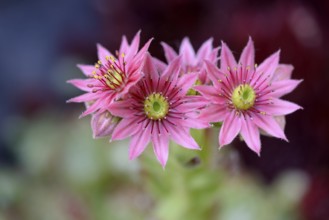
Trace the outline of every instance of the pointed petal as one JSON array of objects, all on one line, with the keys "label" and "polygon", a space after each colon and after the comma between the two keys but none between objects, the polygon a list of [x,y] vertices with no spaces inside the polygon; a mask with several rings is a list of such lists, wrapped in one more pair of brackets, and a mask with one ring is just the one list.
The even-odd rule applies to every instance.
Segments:
[{"label": "pointed petal", "polygon": [[155,88],[159,78],[159,76],[155,63],[154,64],[153,59],[149,53],[147,53],[145,59],[144,65],[143,67],[143,71],[146,77],[149,77],[147,78],[152,79],[152,84],[154,90]]},{"label": "pointed petal", "polygon": [[138,75],[140,71],[143,67],[145,59],[146,54],[151,43],[153,39],[150,39],[139,51],[134,57],[126,57],[127,67],[128,74],[131,75],[136,72],[137,72]]},{"label": "pointed petal", "polygon": [[129,136],[131,136],[135,134],[142,129],[142,125],[141,123],[137,124],[139,118],[135,117],[130,117],[132,118],[123,118],[117,126],[113,132],[112,136],[112,140],[120,140],[124,139]]},{"label": "pointed petal", "polygon": [[190,41],[189,38],[185,37],[182,42],[180,48],[179,53],[182,57],[182,61],[183,61],[185,65],[194,65],[195,63],[195,53]]},{"label": "pointed petal", "polygon": [[160,135],[156,132],[152,134],[152,139],[154,152],[158,160],[162,166],[164,168],[168,159],[169,149],[169,138],[167,134],[162,134]]},{"label": "pointed petal", "polygon": [[131,110],[132,104],[132,100],[130,99],[126,99],[128,100],[120,101],[116,101],[111,104],[108,108],[108,111],[112,112],[110,113],[112,114],[119,117],[123,117],[125,118],[129,117],[133,117],[134,112],[135,111]]},{"label": "pointed petal", "polygon": [[203,96],[210,101],[214,103],[221,104],[225,103],[225,99],[220,96],[220,92],[216,90],[213,86],[194,86],[194,89],[200,93]]},{"label": "pointed petal", "polygon": [[96,114],[92,115],[91,124],[92,129],[93,133],[93,137],[96,138],[102,137],[109,136],[111,135],[114,129],[117,124],[117,122],[114,118],[110,113],[106,111],[106,112]]},{"label": "pointed petal", "polygon": [[288,64],[279,64],[273,75],[272,82],[283,80],[286,80],[291,78],[292,72],[294,68],[292,65]]},{"label": "pointed petal", "polygon": [[263,74],[270,77],[270,79],[271,79],[274,73],[277,68],[279,63],[280,51],[281,50],[279,50],[266,59],[258,66],[256,71],[259,73],[265,73]]},{"label": "pointed petal", "polygon": [[286,115],[294,112],[299,109],[303,109],[300,106],[294,103],[287,101],[286,101],[279,99],[274,99],[272,100],[273,104],[261,105],[258,106],[260,107],[257,107],[259,110],[271,115],[274,116]]},{"label": "pointed petal", "polygon": [[120,53],[125,53],[126,55],[128,48],[129,50],[129,46],[126,36],[123,36],[122,39],[120,47]]},{"label": "pointed petal", "polygon": [[93,90],[93,85],[98,84],[96,85],[100,84],[98,82],[100,81],[93,79],[71,79],[73,80],[68,80],[67,83],[69,83],[83,91],[90,92]]},{"label": "pointed petal", "polygon": [[153,58],[152,57],[153,61],[155,64],[158,71],[159,72],[163,72],[167,66],[167,64],[166,64],[160,60],[154,57]]},{"label": "pointed petal", "polygon": [[210,59],[209,55],[211,54],[212,48],[213,38],[211,38],[209,39],[203,43],[197,53],[197,59],[199,62],[203,62],[204,59],[210,60],[209,57]]},{"label": "pointed petal", "polygon": [[134,37],[129,48],[129,50],[128,50],[126,55],[127,59],[128,60],[134,56],[135,56],[138,50],[140,42],[140,32],[142,31],[138,31]]},{"label": "pointed petal", "polygon": [[228,67],[232,69],[237,66],[236,60],[235,59],[231,51],[228,47],[224,42],[222,42],[221,53],[221,58],[220,56],[221,62],[221,70],[226,71]]},{"label": "pointed petal", "polygon": [[76,102],[76,103],[87,102],[97,99],[102,95],[95,93],[90,92],[92,93],[86,93],[76,97],[72,98],[68,100],[67,99],[67,103]]},{"label": "pointed petal", "polygon": [[250,118],[246,118],[241,120],[242,124],[241,129],[241,134],[248,147],[255,152],[260,156],[261,144],[260,140],[260,136],[258,128],[254,125]]},{"label": "pointed petal", "polygon": [[202,129],[210,127],[210,124],[207,122],[200,120],[196,118],[185,118],[187,119],[183,119],[179,120],[179,124],[182,126],[189,128]]},{"label": "pointed petal", "polygon": [[208,122],[219,122],[223,121],[227,112],[227,109],[225,105],[212,104],[203,110],[201,112],[198,118],[200,120]]},{"label": "pointed petal", "polygon": [[221,70],[216,67],[216,65],[211,62],[207,60],[206,60],[204,61],[207,74],[207,78],[208,76],[211,81],[212,81],[213,85],[217,88],[221,88],[221,86],[218,80],[220,80],[225,75]]},{"label": "pointed petal", "polygon": [[177,54],[172,47],[171,47],[167,44],[163,42],[161,42],[161,44],[163,48],[165,56],[167,63],[169,63],[175,59],[178,55]]},{"label": "pointed petal", "polygon": [[167,123],[166,126],[168,129],[171,136],[174,141],[175,142],[183,147],[190,149],[200,149],[200,148],[190,134],[188,129],[182,127],[170,125],[171,124]]},{"label": "pointed petal", "polygon": [[102,64],[108,63],[107,62],[106,57],[112,56],[112,54],[104,47],[100,44],[97,44],[98,59],[102,62]]},{"label": "pointed petal", "polygon": [[95,69],[95,67],[91,65],[78,64],[77,67],[83,72],[85,76],[90,77],[92,76],[92,73]]},{"label": "pointed petal", "polygon": [[232,142],[233,140],[241,130],[241,118],[235,114],[235,111],[233,111],[229,113],[228,112],[223,122],[223,124],[220,131],[219,137],[219,141],[220,147],[221,147],[228,144]]},{"label": "pointed petal", "polygon": [[277,81],[272,83],[272,89],[275,91],[271,93],[271,95],[278,98],[287,94],[293,91],[303,80],[280,80],[282,81]]},{"label": "pointed petal", "polygon": [[254,44],[250,36],[248,42],[246,46],[243,50],[243,51],[240,57],[239,64],[241,64],[246,67],[246,66],[250,66],[252,68],[254,67],[255,53]]},{"label": "pointed petal", "polygon": [[149,126],[145,128],[145,130],[138,131],[135,135],[133,135],[130,142],[129,153],[129,159],[132,160],[138,157],[145,149],[150,141],[151,137],[150,132],[150,128]]},{"label": "pointed petal", "polygon": [[169,79],[167,80],[174,82],[171,84],[175,85],[177,81],[180,70],[181,62],[181,57],[177,57],[171,62],[163,73],[161,77],[166,80]]},{"label": "pointed petal", "polygon": [[282,129],[277,122],[272,116],[255,114],[253,118],[253,122],[260,128],[262,129],[268,134],[275,137],[288,141]]},{"label": "pointed petal", "polygon": [[178,82],[177,86],[182,89],[182,94],[186,94],[189,89],[191,89],[191,88],[196,81],[198,77],[197,73],[188,73],[190,74],[185,74],[180,77]]}]

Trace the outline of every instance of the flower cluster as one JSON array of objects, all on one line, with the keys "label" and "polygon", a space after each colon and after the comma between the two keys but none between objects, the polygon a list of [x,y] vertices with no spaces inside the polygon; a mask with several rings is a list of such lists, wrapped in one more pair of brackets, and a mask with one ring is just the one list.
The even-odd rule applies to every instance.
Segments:
[{"label": "flower cluster", "polygon": [[[188,38],[184,38],[178,53],[166,43],[162,43],[166,59],[166,63],[150,55],[148,51],[152,38],[139,51],[140,35],[139,31],[129,45],[125,36],[123,37],[120,49],[113,55],[102,46],[97,44],[99,61],[93,66],[83,65],[77,65],[88,78],[70,80],[69,83],[86,92],[82,95],[68,100],[68,102],[85,102],[86,110],[82,113],[81,117],[91,114],[92,121],[93,138],[109,136],[113,140],[120,140],[130,137],[129,158],[133,159],[139,156],[151,141],[156,156],[161,165],[165,167],[168,157],[170,139],[188,149],[201,149],[190,134],[190,128],[201,129],[211,127],[211,123],[222,122],[219,137],[219,143],[220,147],[231,143],[239,133],[249,148],[259,154],[261,148],[260,133],[287,140],[284,133],[285,115],[292,113],[301,107],[293,103],[279,99],[284,95],[289,93],[297,87],[301,80],[291,80],[291,73],[293,69],[292,65],[279,64],[279,52],[274,53],[257,67],[254,60],[254,46],[250,37],[247,45],[244,49],[238,62],[235,59],[227,45],[222,42],[220,56],[218,57],[220,47],[214,48],[211,38],[201,45],[199,50],[195,52]],[[218,60],[221,60],[218,68]]]}]

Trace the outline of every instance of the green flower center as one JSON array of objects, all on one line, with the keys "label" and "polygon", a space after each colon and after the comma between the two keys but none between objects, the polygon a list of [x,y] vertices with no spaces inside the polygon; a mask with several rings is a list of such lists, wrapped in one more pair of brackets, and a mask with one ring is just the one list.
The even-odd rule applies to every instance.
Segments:
[{"label": "green flower center", "polygon": [[169,104],[167,100],[162,94],[158,93],[153,93],[147,97],[144,102],[144,110],[146,115],[149,119],[156,120],[160,120],[164,118],[167,114],[169,110]]},{"label": "green flower center", "polygon": [[236,109],[241,110],[247,110],[253,106],[256,98],[256,94],[254,90],[250,85],[246,84],[242,84],[237,87],[234,90],[232,94],[232,102]]}]

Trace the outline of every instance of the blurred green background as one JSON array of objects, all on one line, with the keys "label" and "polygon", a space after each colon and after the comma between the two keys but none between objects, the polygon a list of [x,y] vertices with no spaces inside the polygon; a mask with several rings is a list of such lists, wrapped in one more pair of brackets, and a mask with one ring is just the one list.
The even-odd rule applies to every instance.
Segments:
[{"label": "blurred green background", "polygon": [[[328,98],[329,45],[327,41],[329,32],[329,3],[325,1],[284,1],[238,0],[232,1],[216,0],[162,0],[158,1],[136,0],[111,1],[103,0],[25,0],[0,1],[0,97],[2,101],[0,112],[0,220],[74,220],[177,219],[270,220],[274,219],[329,220],[329,105]],[[158,164],[150,147],[138,160],[128,161],[128,141],[110,143],[107,139],[92,139],[90,118],[77,119],[84,107],[78,104],[66,104],[65,100],[82,93],[64,82],[69,79],[83,77],[76,67],[77,63],[94,63],[96,59],[96,43],[101,43],[112,51],[118,49],[123,33],[130,39],[141,28],[143,44],[151,37],[155,37],[149,51],[160,59],[164,59],[159,42],[164,41],[177,49],[182,38],[187,35],[196,49],[209,37],[214,37],[215,47],[224,39],[238,57],[249,36],[253,36],[256,48],[256,62],[260,62],[273,52],[281,48],[281,63],[292,63],[295,67],[293,78],[305,80],[296,90],[285,98],[301,105],[305,109],[288,116],[286,130],[289,143],[262,136],[262,156],[259,157],[249,150],[243,142],[235,140],[232,145],[217,151],[217,129],[193,133],[199,143],[206,147],[201,152],[189,151],[172,144],[168,164],[165,170]]]}]

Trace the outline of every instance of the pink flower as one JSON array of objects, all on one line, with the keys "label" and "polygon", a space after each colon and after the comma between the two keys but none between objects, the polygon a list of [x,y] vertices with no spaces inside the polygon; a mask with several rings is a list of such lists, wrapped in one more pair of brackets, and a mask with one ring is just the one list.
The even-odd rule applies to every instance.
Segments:
[{"label": "pink flower", "polygon": [[195,72],[199,74],[199,79],[201,82],[203,84],[209,81],[203,64],[205,59],[214,64],[217,64],[218,58],[217,56],[219,48],[213,48],[212,43],[214,39],[210,39],[203,43],[199,50],[196,53],[193,48],[189,39],[189,38],[185,37],[182,42],[179,50],[179,54],[176,53],[173,48],[166,44],[167,43],[162,42],[162,44],[165,54],[166,59],[168,63],[175,59],[176,57],[181,56],[182,58],[182,66],[181,70],[185,73]]},{"label": "pink flower", "polygon": [[173,59],[163,72],[159,72],[155,60],[149,55],[147,55],[143,69],[145,76],[132,88],[125,99],[117,101],[110,105],[109,110],[112,114],[123,118],[115,129],[112,135],[112,140],[119,140],[131,137],[129,153],[130,160],[138,157],[144,150],[150,141],[153,143],[153,147],[156,157],[163,167],[165,166],[168,158],[169,146],[169,139],[173,140],[180,145],[186,148],[193,149],[199,149],[198,145],[189,133],[189,128],[205,128],[210,124],[197,120],[198,115],[196,112],[204,106],[206,100],[199,96],[187,96],[186,94],[195,81],[197,77],[196,73],[187,74],[179,77],[181,59],[180,57]]},{"label": "pink flower", "polygon": [[116,58],[100,44],[97,45],[99,61],[94,66],[86,65],[77,65],[88,78],[89,79],[79,79],[69,80],[68,83],[70,83],[76,87],[86,92],[86,93],[77,97],[68,100],[68,102],[93,102],[80,117],[97,112],[102,114],[107,108],[110,103],[126,94],[133,85],[137,83],[142,76],[141,70],[143,66],[145,56],[151,41],[150,39],[139,52],[138,50],[140,38],[140,32],[138,32],[132,41],[131,45],[129,45],[125,36],[123,37],[119,51],[116,54],[117,58]]},{"label": "pink flower", "polygon": [[301,107],[293,103],[280,99],[280,97],[294,90],[301,81],[299,80],[290,80],[288,76],[291,72],[287,69],[292,67],[279,64],[279,51],[273,54],[264,61],[257,67],[254,63],[254,46],[250,37],[248,43],[244,49],[238,63],[235,60],[232,53],[225,43],[222,43],[221,58],[221,68],[219,69],[213,64],[206,61],[206,68],[214,86],[196,86],[195,89],[201,93],[205,98],[211,101],[211,105],[200,114],[200,119],[210,122],[216,122],[223,121],[219,136],[219,143],[221,147],[230,143],[240,133],[249,148],[256,152],[259,156],[261,150],[260,135],[260,129],[272,136],[287,140],[283,130],[279,125],[275,119],[276,116],[283,116],[291,113],[301,108]]}]

